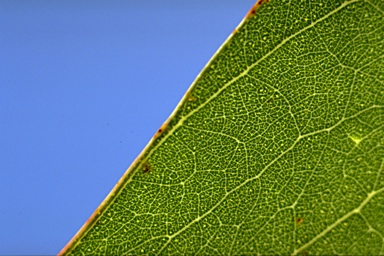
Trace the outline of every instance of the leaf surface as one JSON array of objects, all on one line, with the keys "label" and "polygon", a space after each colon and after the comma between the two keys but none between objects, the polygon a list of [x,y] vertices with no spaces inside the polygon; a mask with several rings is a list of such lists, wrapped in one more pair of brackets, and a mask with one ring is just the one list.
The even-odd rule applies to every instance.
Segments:
[{"label": "leaf surface", "polygon": [[113,190],[69,244],[63,249],[62,254],[232,254],[384,254],[384,4],[383,0],[316,1],[272,0],[257,2],[234,32],[218,51],[197,78],[169,119],[159,130],[142,153],[127,171]]}]

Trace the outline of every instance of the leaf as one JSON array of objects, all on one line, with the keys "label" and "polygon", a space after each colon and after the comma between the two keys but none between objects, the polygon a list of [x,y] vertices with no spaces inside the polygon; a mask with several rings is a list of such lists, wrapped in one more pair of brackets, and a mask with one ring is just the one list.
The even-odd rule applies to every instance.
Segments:
[{"label": "leaf", "polygon": [[206,66],[169,119],[159,130],[142,153],[127,171],[113,190],[71,242],[63,249],[62,254],[234,254],[384,254],[384,0],[319,1],[279,0],[263,1],[259,0],[251,9],[243,21]]}]

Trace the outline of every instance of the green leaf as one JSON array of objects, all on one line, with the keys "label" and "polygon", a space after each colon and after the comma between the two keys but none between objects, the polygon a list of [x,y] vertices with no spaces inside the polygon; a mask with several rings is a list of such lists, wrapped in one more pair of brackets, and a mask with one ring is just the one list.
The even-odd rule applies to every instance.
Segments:
[{"label": "green leaf", "polygon": [[234,254],[384,254],[384,8],[384,0],[306,0],[280,0],[260,1],[251,9],[243,21],[206,66],[169,119],[157,133],[95,213],[61,253],[66,254]]}]

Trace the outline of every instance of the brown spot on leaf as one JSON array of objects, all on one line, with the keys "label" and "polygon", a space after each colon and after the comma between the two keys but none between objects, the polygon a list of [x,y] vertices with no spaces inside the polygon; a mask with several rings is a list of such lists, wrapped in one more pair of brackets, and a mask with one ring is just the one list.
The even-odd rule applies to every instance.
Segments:
[{"label": "brown spot on leaf", "polygon": [[246,16],[244,17],[247,19],[253,17],[256,13],[257,9],[265,2],[267,2],[270,0],[257,0],[256,2],[251,8],[248,12]]},{"label": "brown spot on leaf", "polygon": [[299,225],[302,224],[303,220],[302,218],[298,218],[297,221],[298,226]]},{"label": "brown spot on leaf", "polygon": [[255,5],[251,7],[251,8],[246,15],[246,18],[249,18],[253,16],[256,12],[256,3]]},{"label": "brown spot on leaf", "polygon": [[144,174],[147,173],[151,172],[152,169],[149,163],[145,163],[143,167],[142,166],[142,171]]},{"label": "brown spot on leaf", "polygon": [[156,132],[153,137],[153,139],[156,139],[166,130],[167,126],[167,122],[165,122]]}]

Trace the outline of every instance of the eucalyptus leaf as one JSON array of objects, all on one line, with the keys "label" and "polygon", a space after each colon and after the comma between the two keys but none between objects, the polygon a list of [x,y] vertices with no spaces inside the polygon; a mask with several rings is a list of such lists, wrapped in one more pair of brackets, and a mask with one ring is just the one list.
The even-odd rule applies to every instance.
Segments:
[{"label": "eucalyptus leaf", "polygon": [[108,255],[137,254],[230,254],[384,254],[384,0],[275,0],[265,1],[259,0],[202,71],[170,117],[127,171],[109,195],[69,244],[62,250],[61,254],[103,254]]}]

